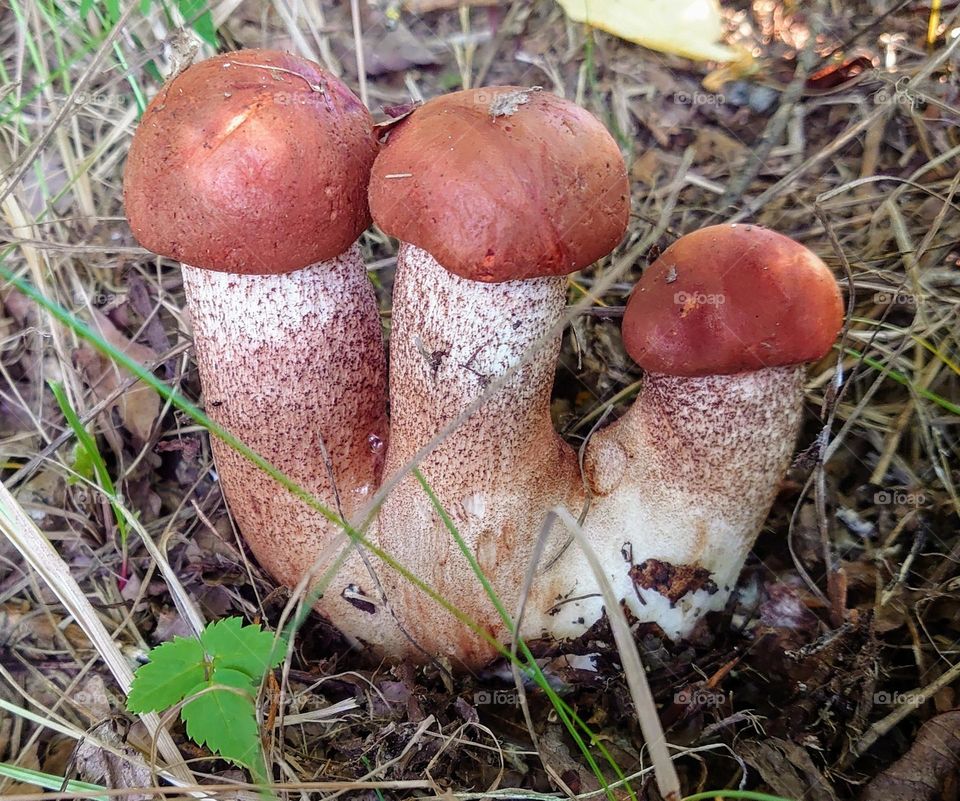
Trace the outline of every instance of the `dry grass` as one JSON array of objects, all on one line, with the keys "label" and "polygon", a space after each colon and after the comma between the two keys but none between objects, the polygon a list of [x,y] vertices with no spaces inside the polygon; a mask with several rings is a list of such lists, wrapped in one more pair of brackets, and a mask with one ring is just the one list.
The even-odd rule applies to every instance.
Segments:
[{"label": "dry grass", "polygon": [[[798,797],[849,798],[910,745],[921,723],[957,706],[960,436],[960,324],[960,147],[957,92],[960,10],[945,8],[934,47],[924,46],[930,9],[889,0],[815,4],[737,3],[729,14],[738,39],[762,52],[760,72],[710,93],[701,87],[706,68],[571,25],[551,1],[396,16],[393,3],[221,2],[211,6],[224,48],[263,46],[292,49],[326,64],[358,90],[356,40],[364,42],[365,92],[373,111],[469,84],[539,84],[588,106],[616,132],[631,162],[634,214],[629,236],[612,259],[577,277],[570,304],[593,292],[566,335],[555,395],[555,416],[575,446],[607,408],[622,409],[638,376],[620,346],[617,313],[647,259],[681,233],[721,220],[753,220],[793,236],[821,254],[849,289],[850,313],[842,348],[810,371],[802,449],[743,577],[740,604],[696,641],[675,646],[635,629],[685,791],[744,784]],[[195,607],[207,619],[235,613],[276,623],[288,599],[246,558],[219,496],[204,431],[166,404],[130,392],[133,381],[9,286],[0,286],[0,476],[17,501],[0,503],[4,533],[32,536],[38,526],[53,544],[45,566],[25,563],[7,542],[0,543],[0,761],[54,775],[95,781],[78,745],[92,742],[131,783],[152,747],[148,729],[122,712],[122,676],[158,640],[192,630],[181,613]],[[141,101],[192,54],[193,46],[157,0],[146,17],[133,2],[116,28],[77,15],[78,4],[16,0],[0,9],[0,237],[5,264],[81,320],[109,317],[121,348],[134,341],[159,378],[191,399],[199,399],[178,270],[135,246],[122,216],[121,170]],[[495,676],[449,678],[438,672],[365,665],[321,621],[310,619],[282,677],[284,691],[265,698],[265,720],[286,705],[270,740],[276,777],[291,792],[396,797],[538,797],[562,789],[587,798],[598,789],[541,696],[529,693],[530,735],[518,708],[472,704],[474,691],[495,686]],[[597,670],[560,658],[546,664],[557,685],[640,788],[650,774],[616,650],[584,641]],[[128,577],[123,575],[116,516],[106,496],[75,476],[72,435],[47,386],[56,381],[97,438],[131,522]],[[240,773],[210,759],[168,721],[160,762],[184,758],[173,794],[220,782],[226,795],[253,795]],[[388,322],[393,246],[373,231],[363,239]],[[862,55],[874,65],[856,76],[834,70],[835,86],[817,71]],[[0,794],[22,796],[40,788],[0,778]],[[67,593],[66,570],[79,587]]]}]

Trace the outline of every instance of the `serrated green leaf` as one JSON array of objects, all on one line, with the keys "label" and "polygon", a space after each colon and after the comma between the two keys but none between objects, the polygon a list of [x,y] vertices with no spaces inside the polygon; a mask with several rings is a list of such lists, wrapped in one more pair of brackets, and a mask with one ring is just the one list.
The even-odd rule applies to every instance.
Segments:
[{"label": "serrated green leaf", "polygon": [[213,658],[218,668],[227,668],[243,672],[256,684],[260,683],[266,671],[282,663],[286,648],[285,643],[271,632],[262,630],[259,625],[244,625],[241,617],[229,617],[208,625],[202,634],[200,640],[208,655]]},{"label": "serrated green leaf", "polygon": [[162,711],[180,702],[195,686],[206,679],[204,648],[197,639],[178,637],[151,650],[150,661],[136,670],[127,702],[128,711],[136,713]]},{"label": "serrated green leaf", "polygon": [[183,706],[180,716],[186,725],[187,733],[193,740],[228,759],[257,771],[262,761],[256,720],[254,694],[255,690],[249,676],[242,672],[220,667],[211,679],[204,680],[192,688],[190,695],[208,690]]}]

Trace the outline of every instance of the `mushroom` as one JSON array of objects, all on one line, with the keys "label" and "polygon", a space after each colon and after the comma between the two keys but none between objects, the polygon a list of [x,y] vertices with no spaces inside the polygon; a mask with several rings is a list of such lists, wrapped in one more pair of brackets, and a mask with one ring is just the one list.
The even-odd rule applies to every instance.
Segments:
[{"label": "mushroom", "polygon": [[[580,509],[583,486],[575,453],[553,430],[550,399],[561,336],[555,329],[565,306],[567,275],[607,255],[622,238],[628,221],[629,195],[625,165],[614,139],[590,112],[546,92],[514,86],[461,91],[431,100],[394,126],[373,167],[369,197],[374,220],[381,229],[401,240],[393,298],[390,358],[391,435],[385,474],[392,479],[428,441],[467,411],[489,386],[529,357],[505,383],[419,463],[420,469],[508,610],[515,610],[530,555],[547,512],[557,503]],[[509,638],[504,624],[418,481],[406,474],[386,498],[379,517],[381,545],[496,638]],[[387,595],[402,622],[424,652],[474,667],[493,656],[492,647],[402,579],[386,576]],[[529,619],[529,630],[539,635],[542,623],[535,612]]]},{"label": "mushroom", "polygon": [[[347,520],[358,518],[379,482],[387,434],[384,355],[377,301],[355,240],[370,222],[366,189],[377,146],[371,114],[340,81],[310,61],[277,51],[245,50],[201,61],[170,80],[151,102],[133,138],[124,179],[124,200],[131,227],[142,246],[180,262],[208,415]],[[216,438],[212,445],[223,493],[244,537],[261,565],[282,583],[294,587],[312,567],[325,568],[339,552],[327,547],[340,530]],[[341,572],[337,590],[320,600],[317,607],[344,629],[374,642],[388,643],[398,634],[382,613],[376,583],[354,551]]]},{"label": "mushroom", "polygon": [[[627,414],[591,439],[585,452],[585,473],[594,499],[585,523],[587,537],[598,553],[617,592],[640,620],[657,623],[669,637],[685,636],[706,612],[723,607],[768,513],[795,446],[801,420],[805,363],[821,359],[830,349],[842,324],[843,310],[838,286],[826,265],[808,249],[781,234],[752,225],[715,225],[684,236],[667,249],[644,273],[629,300],[622,326],[627,353],[647,372],[641,390]],[[558,637],[576,636],[601,616],[601,600],[576,559],[565,555],[567,582],[563,595],[575,600],[559,605],[551,633]]]}]

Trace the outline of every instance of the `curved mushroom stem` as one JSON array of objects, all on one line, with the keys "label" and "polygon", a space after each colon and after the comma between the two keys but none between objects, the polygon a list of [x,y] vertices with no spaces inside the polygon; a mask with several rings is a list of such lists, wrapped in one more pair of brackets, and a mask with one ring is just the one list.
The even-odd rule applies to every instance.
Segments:
[{"label": "curved mushroom stem", "polygon": [[[449,424],[522,357],[557,322],[565,306],[566,279],[553,277],[491,284],[471,281],[449,273],[423,250],[401,242],[393,299],[390,382],[391,434],[385,476],[395,475],[432,437]],[[511,615],[516,609],[527,565],[548,510],[563,502],[578,512],[583,490],[576,456],[554,431],[550,414],[550,398],[560,341],[559,335],[543,347],[500,389],[419,464],[421,471]],[[387,497],[380,514],[380,538],[386,550],[500,640],[509,640],[503,623],[464,556],[415,477],[407,474]],[[491,646],[399,576],[384,576],[389,598],[401,621],[425,652],[471,665],[480,665],[495,655]],[[539,615],[533,614],[524,632],[539,634]]]},{"label": "curved mushroom stem", "polygon": [[[657,623],[669,637],[685,636],[707,611],[723,608],[774,500],[779,483],[789,463],[800,427],[804,366],[786,366],[745,373],[691,378],[649,373],[633,406],[620,420],[595,435],[586,448],[584,470],[593,498],[585,525],[586,535],[605,566],[614,588],[639,620]],[[558,566],[567,576],[566,595],[575,600],[558,605],[552,633],[560,638],[580,635],[600,617],[602,602],[592,578],[584,572],[573,554]]]},{"label": "curved mushroom stem", "polygon": [[[356,244],[339,257],[291,273],[276,275],[235,275],[182,265],[188,309],[191,315],[200,375],[209,416],[346,520],[357,522],[379,482],[387,438],[385,363],[377,301]],[[327,548],[343,530],[307,506],[218,438],[211,441],[221,484],[234,518],[260,564],[282,583],[292,587],[315,565],[317,579],[339,554],[339,547]],[[316,607],[348,635],[358,636],[374,645],[389,645],[398,634],[388,611],[382,609],[378,587],[357,551],[352,552]]]}]

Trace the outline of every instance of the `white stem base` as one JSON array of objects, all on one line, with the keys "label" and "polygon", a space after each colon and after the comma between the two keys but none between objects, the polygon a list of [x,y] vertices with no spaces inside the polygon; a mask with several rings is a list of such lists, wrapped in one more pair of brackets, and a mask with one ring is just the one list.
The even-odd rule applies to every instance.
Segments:
[{"label": "white stem base", "polygon": [[[387,436],[384,353],[377,301],[356,245],[342,256],[289,274],[241,276],[182,266],[207,414],[335,512],[356,523],[379,482]],[[285,490],[215,436],[212,445],[222,488],[238,527],[262,567],[287,586],[294,587],[311,569],[316,580],[337,557],[340,529]],[[346,633],[379,647],[395,648],[400,633],[382,607],[378,586],[356,552],[352,553],[316,607]]]},{"label": "white stem base", "polygon": [[[585,471],[594,496],[584,529],[618,595],[640,621],[657,623],[670,638],[687,635],[704,613],[723,608],[768,513],[793,451],[801,418],[803,367],[784,367],[737,375],[690,378],[649,375],[628,414],[593,437],[586,452]],[[601,617],[603,603],[592,577],[583,570],[580,556],[571,552],[556,568],[565,574],[566,585],[545,601],[556,609],[551,634],[559,639],[579,636]]]}]

